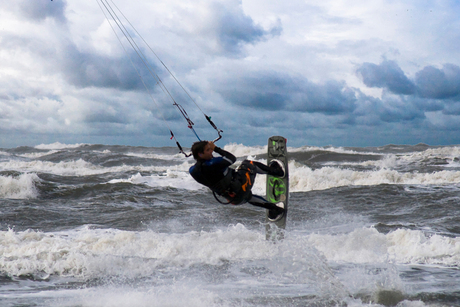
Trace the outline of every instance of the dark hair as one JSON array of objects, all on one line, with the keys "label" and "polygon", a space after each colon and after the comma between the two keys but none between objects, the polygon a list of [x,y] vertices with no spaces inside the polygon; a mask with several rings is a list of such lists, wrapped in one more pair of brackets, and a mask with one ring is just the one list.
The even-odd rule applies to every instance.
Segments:
[{"label": "dark hair", "polygon": [[208,144],[208,141],[198,141],[194,143],[193,144],[191,148],[192,153],[195,160],[200,160],[199,153],[203,153],[204,151],[205,146]]}]

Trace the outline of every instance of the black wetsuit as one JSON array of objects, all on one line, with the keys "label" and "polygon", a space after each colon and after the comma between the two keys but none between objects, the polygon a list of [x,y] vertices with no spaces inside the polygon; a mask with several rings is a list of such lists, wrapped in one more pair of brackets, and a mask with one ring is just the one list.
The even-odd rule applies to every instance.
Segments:
[{"label": "black wetsuit", "polygon": [[[233,176],[234,170],[228,167],[236,161],[236,157],[232,154],[218,147],[215,147],[214,151],[222,157],[214,157],[209,160],[201,160],[197,161],[195,165],[190,168],[189,171],[193,178],[198,182],[212,189],[213,191],[217,189],[215,185],[228,176]],[[218,192],[223,192],[221,191],[215,191]]]},{"label": "black wetsuit", "polygon": [[257,173],[262,174],[277,174],[278,169],[274,169],[256,161],[244,160],[237,171],[229,167],[236,161],[236,157],[232,154],[218,147],[213,150],[222,157],[214,157],[209,160],[199,160],[188,170],[196,181],[208,187],[216,193],[226,198],[231,204],[238,205],[247,202],[253,205],[265,208],[271,210],[280,210],[274,204],[269,202],[262,197],[256,195],[252,195],[251,189]]}]

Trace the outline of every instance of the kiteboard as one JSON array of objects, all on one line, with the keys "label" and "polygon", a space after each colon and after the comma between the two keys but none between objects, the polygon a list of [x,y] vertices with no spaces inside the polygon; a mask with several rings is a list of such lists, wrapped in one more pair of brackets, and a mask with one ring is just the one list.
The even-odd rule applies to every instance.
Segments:
[{"label": "kiteboard", "polygon": [[273,203],[284,202],[285,213],[281,216],[274,219],[269,217],[269,210],[267,210],[266,215],[267,224],[266,229],[266,233],[267,239],[279,239],[284,237],[284,232],[288,210],[289,190],[288,154],[287,151],[286,139],[281,136],[273,136],[268,139],[267,164],[268,166],[272,160],[277,160],[283,163],[285,174],[283,178],[267,175],[266,186],[266,199]]}]

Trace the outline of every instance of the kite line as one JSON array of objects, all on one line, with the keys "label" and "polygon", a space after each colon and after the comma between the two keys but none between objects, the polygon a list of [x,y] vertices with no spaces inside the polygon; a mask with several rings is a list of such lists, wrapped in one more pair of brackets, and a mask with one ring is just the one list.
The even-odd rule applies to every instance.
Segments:
[{"label": "kite line", "polygon": [[[160,87],[163,92],[169,99],[173,106],[175,106],[187,123],[188,128],[194,133],[198,140],[201,140],[194,128],[194,123],[189,116],[184,108],[176,101],[171,93],[165,85],[160,77],[156,72],[141,49],[132,36],[125,25],[127,23],[132,30],[137,34],[142,41],[154,55],[186,95],[205,117],[208,122],[217,132],[218,136],[213,142],[220,140],[222,131],[215,125],[210,116],[206,115],[189,93],[160,58],[129,21],[112,0],[96,0],[107,21],[118,39],[140,79],[158,110],[160,110],[160,106],[154,98],[141,73],[134,63],[120,37],[116,30],[116,26],[120,30],[124,37],[148,71],[151,76],[155,79],[156,84]],[[163,114],[159,112],[170,132],[171,140],[174,139],[181,153],[188,157],[191,155],[184,152]],[[119,15],[123,17],[126,23],[123,22]]]}]

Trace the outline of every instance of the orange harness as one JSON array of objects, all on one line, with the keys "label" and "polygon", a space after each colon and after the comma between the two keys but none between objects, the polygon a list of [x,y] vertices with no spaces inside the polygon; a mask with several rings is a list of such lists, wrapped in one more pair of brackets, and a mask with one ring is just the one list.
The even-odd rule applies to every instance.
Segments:
[{"label": "orange harness", "polygon": [[[246,169],[249,170],[245,173],[246,177],[246,181],[242,186],[243,191],[246,192],[247,190],[247,185],[252,186],[251,179],[249,173],[252,170],[249,168]],[[251,161],[250,162],[253,166],[253,161]]]},{"label": "orange harness", "polygon": [[[246,177],[246,178],[245,182],[241,185],[241,190],[242,190],[244,194],[245,194],[249,192],[249,194],[252,187],[252,183],[251,174],[255,172],[251,169],[255,166],[254,165],[253,161],[249,161],[247,160],[244,162],[248,162],[252,165],[250,167],[244,166],[246,165],[240,165],[240,166],[237,170],[237,172],[241,174],[242,172],[246,172],[243,178]],[[224,204],[231,204],[235,205],[240,204],[243,199],[240,193],[236,193],[230,189],[226,189],[223,194],[218,194],[222,196],[223,196],[227,199],[227,203],[222,202],[216,195],[216,191],[214,190],[213,189],[213,194],[216,200],[221,203]],[[238,197],[237,204],[232,201],[236,198],[234,197]]]}]

